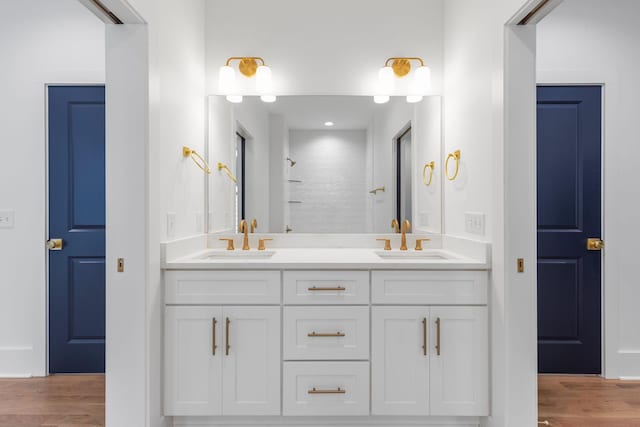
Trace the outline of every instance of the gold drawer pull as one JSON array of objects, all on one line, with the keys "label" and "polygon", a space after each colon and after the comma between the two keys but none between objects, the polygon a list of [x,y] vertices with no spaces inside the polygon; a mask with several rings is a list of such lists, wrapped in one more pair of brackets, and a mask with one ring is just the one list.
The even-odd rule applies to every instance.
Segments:
[{"label": "gold drawer pull", "polygon": [[441,354],[441,319],[438,317],[435,322],[436,324],[437,329],[436,346],[436,351],[438,356],[442,355]]},{"label": "gold drawer pull", "polygon": [[422,319],[423,329],[423,346],[422,344],[423,354],[425,356],[427,356],[427,321],[426,317]]},{"label": "gold drawer pull", "polygon": [[308,291],[346,291],[346,287],[341,286],[333,287],[318,287],[314,286],[308,288]]},{"label": "gold drawer pull", "polygon": [[216,354],[217,345],[216,344],[216,331],[217,321],[215,317],[212,320],[212,355],[215,356]]},{"label": "gold drawer pull", "polygon": [[230,332],[230,325],[231,321],[227,316],[226,321],[225,340],[225,355],[229,357],[230,345],[230,336],[229,338]]},{"label": "gold drawer pull", "polygon": [[314,330],[313,332],[307,334],[308,337],[346,337],[345,333],[340,332],[332,333],[316,333]]},{"label": "gold drawer pull", "polygon": [[345,394],[347,391],[339,387],[336,389],[323,390],[321,389],[319,390],[314,387],[310,390],[308,390],[308,394]]}]

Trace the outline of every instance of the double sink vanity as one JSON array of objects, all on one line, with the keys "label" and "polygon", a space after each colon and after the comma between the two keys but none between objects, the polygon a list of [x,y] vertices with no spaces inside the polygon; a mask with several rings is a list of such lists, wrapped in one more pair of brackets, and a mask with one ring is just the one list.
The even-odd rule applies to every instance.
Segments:
[{"label": "double sink vanity", "polygon": [[[247,237],[251,250],[227,250],[219,239],[227,236],[207,235],[163,245],[165,293],[165,415],[174,417],[174,425],[447,425],[478,426],[479,418],[489,414],[488,307],[488,244],[436,235],[408,235],[409,250],[383,250],[377,238],[388,239],[393,248],[401,247],[401,235],[335,235],[253,234]],[[415,239],[431,238],[422,251],[414,250]],[[271,239],[269,249],[257,250],[261,239]],[[238,248],[243,242],[242,234],[233,240]]]},{"label": "double sink vanity", "polygon": [[204,218],[206,234],[163,244],[165,324],[164,333],[164,415],[173,417],[173,426],[305,425],[312,426],[478,426],[482,417],[489,415],[489,350],[488,323],[489,243],[447,236],[443,231],[442,185],[466,185],[453,180],[466,172],[459,150],[447,156],[441,146],[441,98],[434,95],[414,104],[397,97],[384,105],[374,104],[368,96],[281,96],[272,104],[250,97],[234,105],[218,95],[208,98],[209,122],[205,158],[212,167],[208,176]]}]

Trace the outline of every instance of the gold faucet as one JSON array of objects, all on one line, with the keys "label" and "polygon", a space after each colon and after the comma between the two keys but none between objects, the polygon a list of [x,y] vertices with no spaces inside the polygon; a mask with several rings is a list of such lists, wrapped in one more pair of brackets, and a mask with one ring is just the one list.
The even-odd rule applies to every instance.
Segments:
[{"label": "gold faucet", "polygon": [[399,225],[398,220],[394,218],[391,222],[391,228],[395,230],[393,231],[396,233],[400,233],[400,229]]},{"label": "gold faucet", "polygon": [[407,249],[406,232],[411,230],[411,225],[409,221],[410,220],[404,220],[402,224],[401,235],[401,243],[400,250],[402,251],[406,251]]},{"label": "gold faucet", "polygon": [[239,231],[243,233],[244,233],[242,250],[248,250],[250,249],[248,236],[249,228],[247,224],[246,220],[242,219],[240,222],[239,227]]},{"label": "gold faucet", "polygon": [[258,228],[258,224],[256,219],[252,219],[250,225],[250,233],[252,233],[253,234],[255,230],[256,229]]}]

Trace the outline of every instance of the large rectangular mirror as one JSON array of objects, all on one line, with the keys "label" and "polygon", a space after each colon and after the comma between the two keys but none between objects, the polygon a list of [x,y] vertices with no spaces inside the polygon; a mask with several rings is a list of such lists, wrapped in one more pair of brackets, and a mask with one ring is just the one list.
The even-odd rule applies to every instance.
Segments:
[{"label": "large rectangular mirror", "polygon": [[222,96],[209,96],[208,101],[209,121],[207,157],[212,170],[208,183],[208,232],[229,232],[237,230],[240,219],[256,220],[258,233],[390,233],[392,219],[410,220],[413,231],[440,233],[442,219],[441,98],[437,96],[426,97],[419,103],[407,103],[404,98],[393,98],[387,104],[375,104],[369,96],[280,96],[275,103],[262,103],[258,97],[245,97],[242,103],[230,103]]}]

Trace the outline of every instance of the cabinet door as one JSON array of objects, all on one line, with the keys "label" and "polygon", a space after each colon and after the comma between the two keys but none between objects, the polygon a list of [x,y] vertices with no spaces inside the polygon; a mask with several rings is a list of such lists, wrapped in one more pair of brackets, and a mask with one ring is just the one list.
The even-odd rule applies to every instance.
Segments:
[{"label": "cabinet door", "polygon": [[446,416],[488,416],[488,397],[489,393],[488,380],[488,313],[486,307],[433,307],[430,311],[431,323],[430,391],[431,415]]},{"label": "cabinet door", "polygon": [[222,411],[222,311],[221,307],[184,307],[168,306],[165,313],[165,415],[220,415]]},{"label": "cabinet door", "polygon": [[280,415],[280,383],[281,361],[280,327],[281,311],[280,307],[224,307],[224,341],[221,346],[224,353],[223,372],[223,415]]},{"label": "cabinet door", "polygon": [[429,358],[433,357],[433,352],[429,351],[427,334],[429,322],[428,307],[372,307],[372,414],[377,415],[429,415]]}]

